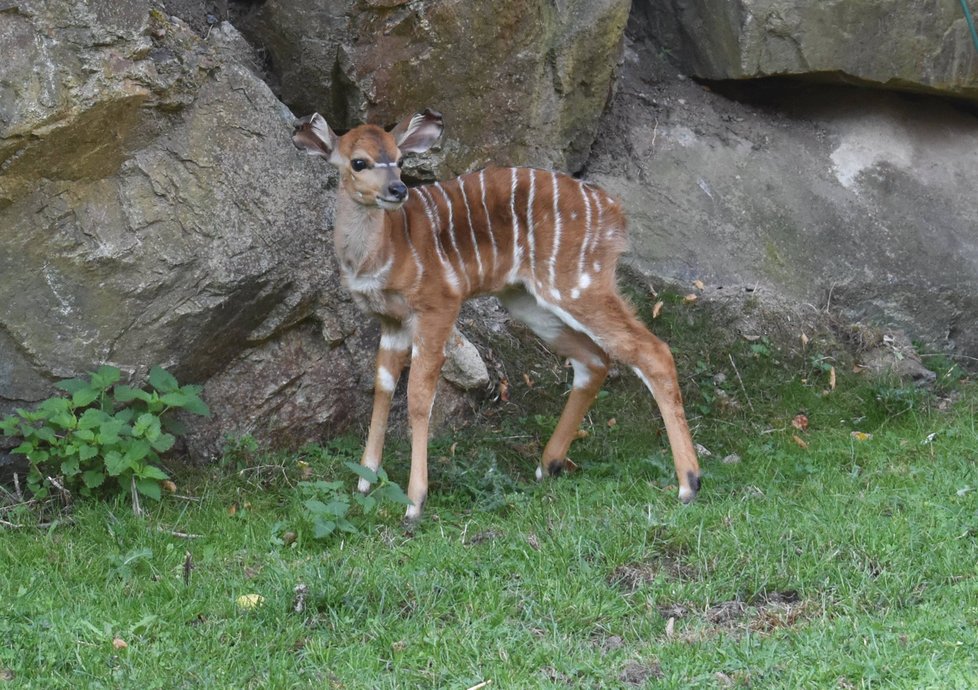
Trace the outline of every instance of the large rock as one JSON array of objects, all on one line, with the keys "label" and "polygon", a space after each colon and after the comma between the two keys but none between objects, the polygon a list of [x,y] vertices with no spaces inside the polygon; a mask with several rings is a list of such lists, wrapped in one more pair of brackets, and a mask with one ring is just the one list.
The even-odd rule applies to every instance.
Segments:
[{"label": "large rock", "polygon": [[[295,153],[290,141],[292,115],[237,57],[248,48],[229,25],[215,28],[207,41],[141,2],[23,2],[3,13],[0,31],[23,50],[8,50],[0,69],[0,166],[0,408],[0,413],[50,395],[55,379],[77,375],[106,361],[138,375],[154,364],[163,364],[186,382],[227,381],[265,371],[234,366],[243,359],[282,355],[268,379],[238,379],[239,398],[208,396],[217,413],[209,429],[199,428],[200,446],[211,450],[250,408],[278,411],[255,425],[264,434],[304,442],[335,428],[369,408],[369,391],[330,401],[335,392],[372,378],[372,357],[339,345],[362,330],[361,321],[335,278],[326,229],[330,206],[325,166]],[[304,392],[301,406],[294,399],[296,389]],[[288,387],[272,375],[288,377]]]},{"label": "large rock", "polygon": [[948,0],[918,3],[887,0],[736,0],[729,2],[708,2],[704,0],[642,0],[638,5],[651,17],[661,46],[675,56],[688,74],[707,79],[742,79],[786,75],[809,75],[825,79],[840,78],[896,88],[937,92],[978,100],[978,49],[973,45],[960,2]]},{"label": "large rock", "polygon": [[375,0],[317,0],[300,4],[288,0],[268,0],[239,18],[236,23],[255,45],[267,50],[282,98],[296,113],[322,112],[333,127],[342,130],[365,121],[393,124],[406,114],[427,106],[443,112],[448,128],[445,139],[445,173],[482,166],[489,162],[547,165],[576,171],[585,162],[600,116],[608,100],[630,3],[626,0],[502,0],[498,2]]},{"label": "large rock", "polygon": [[631,217],[634,262],[646,272],[688,285],[696,279],[706,282],[708,297],[750,290],[755,299],[775,298],[906,329],[912,337],[978,357],[978,250],[978,118],[939,99],[852,88],[777,84],[739,91],[737,101],[676,75],[652,44],[638,42],[626,49],[623,83],[589,165],[591,176],[622,196]]}]

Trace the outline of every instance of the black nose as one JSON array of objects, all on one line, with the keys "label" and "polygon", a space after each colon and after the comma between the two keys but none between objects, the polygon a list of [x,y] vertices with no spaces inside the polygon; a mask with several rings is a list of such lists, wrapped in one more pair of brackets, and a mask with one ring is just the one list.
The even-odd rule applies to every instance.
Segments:
[{"label": "black nose", "polygon": [[391,196],[400,201],[406,197],[408,191],[406,185],[400,181],[396,181],[389,184],[388,191]]}]

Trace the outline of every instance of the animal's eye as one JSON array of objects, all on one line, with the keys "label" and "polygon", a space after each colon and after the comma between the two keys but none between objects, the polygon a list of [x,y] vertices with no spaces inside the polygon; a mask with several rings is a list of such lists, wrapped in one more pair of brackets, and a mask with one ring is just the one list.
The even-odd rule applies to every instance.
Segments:
[{"label": "animal's eye", "polygon": [[397,162],[398,169],[399,168],[403,168],[404,163],[404,159],[402,156]]},{"label": "animal's eye", "polygon": [[351,162],[351,166],[354,171],[359,172],[365,170],[368,166],[367,160],[362,159],[353,159]]}]

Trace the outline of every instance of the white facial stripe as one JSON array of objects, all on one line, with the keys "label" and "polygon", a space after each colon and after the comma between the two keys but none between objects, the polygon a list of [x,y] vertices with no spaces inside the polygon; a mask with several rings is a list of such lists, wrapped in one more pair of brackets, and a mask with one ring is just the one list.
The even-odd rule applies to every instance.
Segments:
[{"label": "white facial stripe", "polygon": [[395,168],[400,166],[395,162],[389,162],[387,163],[374,163],[372,167],[379,168]]}]

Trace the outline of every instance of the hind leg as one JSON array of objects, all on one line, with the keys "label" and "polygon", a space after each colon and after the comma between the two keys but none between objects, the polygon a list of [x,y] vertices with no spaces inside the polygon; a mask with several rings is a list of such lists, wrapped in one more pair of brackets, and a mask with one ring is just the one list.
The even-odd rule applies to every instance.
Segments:
[{"label": "hind leg", "polygon": [[543,452],[536,474],[537,479],[559,475],[566,466],[569,447],[575,438],[581,423],[607,376],[609,365],[609,356],[586,335],[568,326],[553,312],[539,305],[536,299],[523,290],[513,289],[498,297],[514,317],[522,321],[559,355],[569,358],[574,369],[574,379],[573,386],[556,427]]},{"label": "hind leg", "polygon": [[679,488],[679,499],[687,503],[694,499],[700,487],[700,470],[685,414],[674,359],[668,346],[649,331],[635,316],[632,310],[616,293],[605,295],[597,307],[586,311],[564,312],[564,318],[573,322],[614,358],[631,367],[650,390],[661,412],[672,452]]}]

